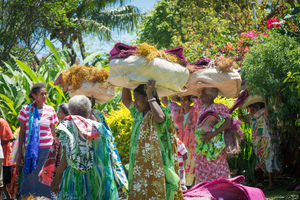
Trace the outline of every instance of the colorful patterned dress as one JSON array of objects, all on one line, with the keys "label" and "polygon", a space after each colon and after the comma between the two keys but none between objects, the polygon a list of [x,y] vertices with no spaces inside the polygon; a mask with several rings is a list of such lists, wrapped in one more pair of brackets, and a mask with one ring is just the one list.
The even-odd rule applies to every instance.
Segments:
[{"label": "colorful patterned dress", "polygon": [[193,106],[187,114],[184,114],[184,109],[181,107],[179,107],[174,118],[174,122],[179,126],[179,130],[178,137],[185,145],[187,149],[188,153],[188,159],[184,162],[185,166],[186,185],[191,187],[194,183],[195,175],[195,169],[194,165],[195,161],[195,146],[196,142],[195,131],[197,120],[197,113],[195,108]]},{"label": "colorful patterned dress", "polygon": [[[197,154],[196,152],[195,159],[195,166],[196,182],[199,183],[206,181],[211,181],[215,179],[222,178],[230,178],[230,172],[225,151],[223,150],[215,160],[209,161],[206,157],[205,155]],[[194,104],[194,106],[198,115],[199,116],[206,111],[212,111],[219,115],[223,118],[229,118],[232,116],[229,114],[229,110],[228,107],[222,104],[212,103],[209,107],[205,107],[202,103],[200,99],[194,99],[195,106]]]},{"label": "colorful patterned dress", "polygon": [[99,123],[79,116],[73,116],[71,115],[57,126],[56,130],[59,135],[59,140],[66,154],[68,166],[64,171],[61,179],[60,188],[59,199],[85,199],[87,200],[92,199],[103,200],[101,199],[113,200],[118,199],[117,187],[114,179],[109,150],[109,137],[112,137],[111,132],[107,129],[103,123]]},{"label": "colorful patterned dress", "polygon": [[165,115],[165,120],[161,123],[155,122],[152,112],[150,110],[144,117],[142,112],[138,112],[134,105],[132,103],[129,109],[134,120],[131,135],[129,158],[130,161],[129,166],[129,173],[128,177],[130,190],[129,195],[129,200],[162,199],[172,200],[175,199],[183,199],[182,192],[179,186],[180,180],[178,173],[177,146],[176,131],[171,116],[170,110],[163,108],[162,109]]},{"label": "colorful patterned dress", "polygon": [[[127,177],[121,162],[113,137],[110,137],[108,134],[107,137],[109,140],[110,146],[109,144],[110,151],[112,158],[113,169],[115,178],[115,180],[121,188],[124,194],[128,197],[128,182]],[[104,124],[104,125],[109,131],[105,133],[112,133],[108,125],[107,124],[105,119],[103,115],[100,111],[96,110],[93,110],[93,113],[97,118],[99,122]]]},{"label": "colorful patterned dress", "polygon": [[278,148],[277,144],[273,142],[272,138],[276,139],[275,138],[270,128],[269,123],[266,117],[265,116],[265,110],[266,109],[262,108],[254,114],[250,122],[252,131],[252,142],[254,151],[257,157],[255,169],[261,169],[268,172],[272,173],[276,171],[280,171],[281,163],[280,165],[278,153]]}]

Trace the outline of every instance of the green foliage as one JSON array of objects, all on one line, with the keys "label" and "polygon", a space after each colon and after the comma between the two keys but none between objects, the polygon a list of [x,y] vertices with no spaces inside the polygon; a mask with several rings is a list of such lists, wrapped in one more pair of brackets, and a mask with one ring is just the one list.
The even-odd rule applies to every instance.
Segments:
[{"label": "green foliage", "polygon": [[[137,26],[138,22],[144,14],[140,9],[134,6],[124,6],[129,0],[91,0],[87,1],[81,0],[52,0],[48,1],[32,0],[11,0],[0,2],[0,11],[1,15],[0,20],[0,60],[7,61],[11,52],[12,54],[16,46],[21,46],[21,48],[17,48],[22,55],[14,54],[17,58],[27,58],[29,53],[30,58],[25,60],[34,63],[31,58],[34,58],[37,65],[41,64],[35,53],[38,46],[42,44],[44,37],[50,37],[51,40],[56,39],[61,42],[63,47],[65,45],[72,50],[71,64],[74,64],[76,60],[76,54],[73,46],[77,39],[80,46],[81,55],[85,58],[86,54],[84,44],[83,37],[87,35],[92,35],[97,36],[102,40],[112,40],[113,36],[117,35],[118,33],[129,32],[133,31]],[[22,47],[27,50],[23,55]],[[113,6],[119,6],[116,8]]]},{"label": "green foliage", "polygon": [[290,36],[295,37],[299,40],[300,34],[300,23],[299,25],[300,17],[300,4],[299,4],[295,2],[293,8],[291,4],[287,3],[285,3],[286,8],[286,12],[285,12],[280,16],[281,18],[279,21],[279,22],[273,24],[280,24],[281,26],[276,30],[279,32]]},{"label": "green foliage", "polygon": [[297,92],[297,91],[290,82],[284,82],[288,74],[298,72],[300,71],[300,64],[298,60],[300,56],[300,52],[299,43],[289,36],[283,35],[276,33],[272,33],[269,37],[264,37],[262,42],[252,47],[245,57],[241,74],[242,76],[247,82],[252,94],[258,94],[264,96],[268,101],[268,108],[270,111],[270,117],[269,117],[274,131],[277,127],[283,132],[289,133],[282,136],[291,142],[295,141],[296,135],[300,136],[300,129],[295,124],[297,120],[297,116],[300,112],[300,97]]},{"label": "green foliage", "polygon": [[118,109],[114,110],[113,110],[108,114],[110,115],[105,116],[107,122],[109,126],[112,131],[117,149],[121,160],[124,167],[126,165],[125,164],[129,163],[129,148],[130,144],[131,128],[133,124],[133,120],[132,119],[129,111],[123,104],[119,104]]},{"label": "green foliage", "polygon": [[[253,30],[255,22],[262,25],[255,31],[263,32],[266,28],[266,17],[269,13],[266,9],[274,9],[283,1],[261,1],[255,5],[257,21],[254,20],[253,11],[251,1],[245,0],[233,0],[229,1],[219,0],[210,1],[180,0],[165,0],[158,2],[155,6],[155,10],[148,15],[145,19],[139,34],[141,39],[136,42],[147,42],[151,44],[156,45],[158,49],[165,48],[170,48],[182,45],[186,48],[188,45],[195,46],[197,48],[189,50],[194,52],[195,56],[192,56],[189,60],[193,61],[197,60],[193,57],[211,56],[205,53],[210,43],[214,44],[221,49],[224,48],[225,50],[228,42],[232,44],[236,41],[236,37],[239,37],[241,33]],[[222,46],[217,43],[222,43]],[[214,51],[210,53],[213,55]]]},{"label": "green foliage", "polygon": [[[11,127],[14,132],[18,126],[19,120],[18,122],[17,117],[23,105],[30,103],[30,99],[28,97],[32,85],[38,82],[42,82],[46,83],[46,87],[48,95],[46,103],[50,105],[56,109],[59,104],[67,101],[68,94],[63,92],[61,88],[53,85],[53,81],[55,80],[62,69],[66,69],[69,67],[66,62],[67,57],[63,55],[69,55],[57,51],[51,42],[46,40],[47,43],[54,54],[45,59],[42,63],[38,68],[36,72],[20,60],[15,60],[17,65],[10,64],[8,63],[4,63],[7,69],[0,72],[0,108],[3,118],[7,120]],[[56,60],[54,63],[48,62]]]}]

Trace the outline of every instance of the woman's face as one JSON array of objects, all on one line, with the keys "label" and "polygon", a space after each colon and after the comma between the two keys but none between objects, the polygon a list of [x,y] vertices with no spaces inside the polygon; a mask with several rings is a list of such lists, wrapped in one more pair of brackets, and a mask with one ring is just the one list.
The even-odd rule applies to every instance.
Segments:
[{"label": "woman's face", "polygon": [[202,90],[200,96],[200,98],[203,104],[209,104],[211,101],[211,95],[207,94],[205,90]]},{"label": "woman's face", "polygon": [[57,116],[60,121],[62,121],[66,116],[62,110],[63,109],[59,109],[57,113]]},{"label": "woman's face", "polygon": [[256,108],[252,106],[250,107],[249,107],[251,115],[254,115],[258,110],[259,112],[260,108]]},{"label": "woman's face", "polygon": [[45,103],[47,98],[47,92],[46,88],[41,88],[36,94],[32,94],[33,98],[34,98],[36,103],[39,104]]},{"label": "woman's face", "polygon": [[190,107],[191,102],[192,103],[187,96],[183,96],[185,97],[180,97],[180,100],[179,101],[181,105],[183,108],[187,108]]},{"label": "woman's face", "polygon": [[144,112],[150,109],[150,106],[148,102],[148,98],[136,92],[134,92],[134,104],[136,108],[139,112]]}]

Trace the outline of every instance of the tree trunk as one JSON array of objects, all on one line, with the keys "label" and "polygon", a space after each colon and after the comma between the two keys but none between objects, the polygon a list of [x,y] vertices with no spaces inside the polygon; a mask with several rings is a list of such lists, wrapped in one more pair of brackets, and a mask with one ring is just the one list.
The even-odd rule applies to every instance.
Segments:
[{"label": "tree trunk", "polygon": [[67,44],[67,46],[70,50],[71,48],[71,62],[70,66],[73,66],[71,65],[75,64],[77,55],[76,56],[76,52],[73,46],[73,42],[71,40],[70,43]]},{"label": "tree trunk", "polygon": [[[85,54],[86,52],[83,40],[82,34],[79,30],[78,33],[78,40],[80,48],[81,55],[83,60],[86,58]],[[89,63],[85,64],[88,65],[88,64]]]}]

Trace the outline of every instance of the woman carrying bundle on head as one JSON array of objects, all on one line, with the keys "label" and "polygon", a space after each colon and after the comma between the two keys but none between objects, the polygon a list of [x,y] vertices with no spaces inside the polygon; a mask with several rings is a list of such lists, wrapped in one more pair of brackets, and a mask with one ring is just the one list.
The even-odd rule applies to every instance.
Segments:
[{"label": "woman carrying bundle on head", "polygon": [[182,193],[179,187],[180,179],[178,175],[177,145],[176,132],[173,121],[171,119],[171,112],[167,109],[161,107],[160,102],[155,89],[155,81],[148,81],[147,85],[140,85],[133,91],[134,99],[133,103],[130,89],[123,88],[122,95],[122,103],[129,109],[134,120],[131,135],[129,158],[129,173],[128,177],[129,181],[129,199],[139,200],[150,199],[182,199]]},{"label": "woman carrying bundle on head", "polygon": [[173,117],[174,123],[178,125],[178,136],[177,134],[178,139],[182,141],[187,149],[188,153],[187,158],[184,162],[185,178],[185,183],[180,183],[189,186],[193,186],[195,183],[195,175],[194,160],[196,140],[195,131],[197,120],[197,113],[195,109],[192,105],[192,95],[182,96],[176,98],[172,97],[171,98],[179,101],[181,106],[174,102],[168,101],[166,96],[162,98],[162,103],[166,106],[170,104],[172,105],[172,114],[174,113]]},{"label": "woman carrying bundle on head", "polygon": [[[215,179],[222,178],[230,178],[230,172],[229,167],[227,161],[226,154],[224,150],[225,146],[224,135],[224,131],[231,126],[231,121],[228,107],[223,104],[214,103],[214,99],[218,96],[218,88],[204,88],[198,90],[198,96],[200,97],[195,99],[195,107],[197,111],[199,117],[198,118],[196,134],[197,140],[196,150],[195,157],[195,164],[196,182],[198,183],[206,181],[211,181]],[[210,121],[207,121],[201,124],[201,118],[204,118],[203,115],[209,112],[209,111],[218,118],[219,121],[217,130],[215,129],[214,124],[206,124]],[[209,148],[205,145],[211,141],[216,147],[213,155],[209,153]],[[206,132],[201,125],[214,127],[211,132]],[[197,149],[200,145],[201,150]]]}]

